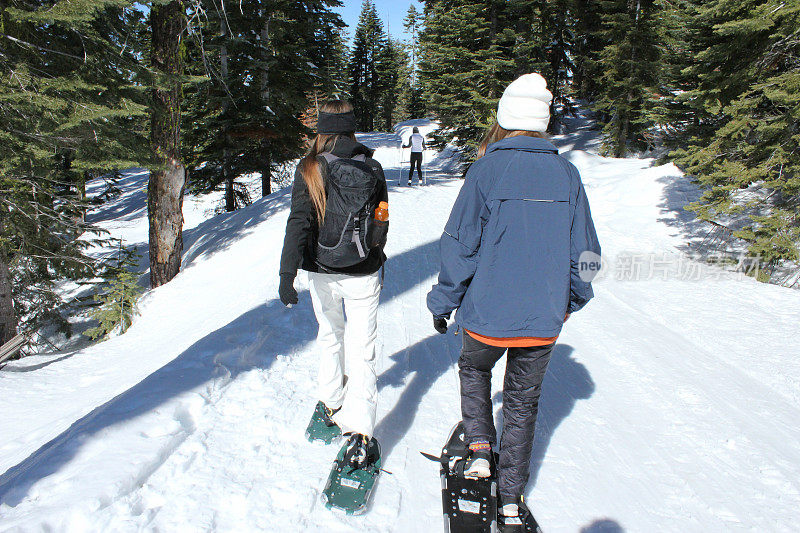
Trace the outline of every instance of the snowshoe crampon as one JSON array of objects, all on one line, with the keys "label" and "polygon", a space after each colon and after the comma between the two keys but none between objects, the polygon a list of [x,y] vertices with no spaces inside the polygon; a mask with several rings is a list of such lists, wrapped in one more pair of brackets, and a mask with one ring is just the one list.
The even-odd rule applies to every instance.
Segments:
[{"label": "snowshoe crampon", "polygon": [[350,441],[344,444],[333,463],[331,471],[321,497],[327,508],[339,510],[353,515],[362,514],[366,511],[369,500],[381,469],[380,447],[376,439],[372,437],[367,445],[367,457],[365,463],[360,469],[352,466],[348,452]]},{"label": "snowshoe crampon", "polygon": [[505,522],[502,515],[498,516],[500,524],[499,529],[500,533],[542,533],[542,531],[523,499],[519,504],[519,521],[514,523],[503,523]]},{"label": "snowshoe crampon", "polygon": [[305,433],[307,439],[312,442],[316,441],[320,441],[326,444],[330,444],[341,435],[341,430],[338,425],[332,422],[326,412],[326,408],[323,402],[320,400],[317,404],[311,419]]}]

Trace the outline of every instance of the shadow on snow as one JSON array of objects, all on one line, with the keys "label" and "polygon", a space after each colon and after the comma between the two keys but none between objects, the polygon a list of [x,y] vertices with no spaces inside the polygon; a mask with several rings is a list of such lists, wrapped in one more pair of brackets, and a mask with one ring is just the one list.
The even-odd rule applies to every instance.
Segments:
[{"label": "shadow on snow", "polygon": [[[279,354],[291,354],[301,349],[315,339],[317,327],[308,291],[302,291],[298,305],[289,312],[276,298],[248,311],[226,325],[199,340],[169,363],[123,393],[110,400],[72,424],[69,428],[34,452],[26,459],[0,476],[0,502],[14,507],[24,500],[30,488],[37,482],[57,472],[75,456],[84,442],[105,429],[153,410],[181,393],[192,390],[214,380],[221,380],[223,385],[244,372],[255,369],[264,370],[269,368]],[[422,268],[421,281],[433,275],[438,255],[438,241],[432,241],[393,257],[387,262],[388,278],[381,298],[384,303],[414,288],[417,280],[407,285],[408,276],[390,276],[393,269],[399,272],[413,268]],[[204,254],[223,244],[215,240],[205,243]]]},{"label": "shadow on snow", "polygon": [[[534,486],[552,437],[560,424],[569,417],[577,401],[590,398],[595,390],[595,385],[585,366],[573,359],[574,348],[565,344],[556,344],[543,382],[536,425],[534,444],[530,460],[530,474],[529,487]],[[502,392],[497,392],[493,398],[493,404],[499,406],[496,410],[497,425],[502,428],[503,422],[501,402]]]}]

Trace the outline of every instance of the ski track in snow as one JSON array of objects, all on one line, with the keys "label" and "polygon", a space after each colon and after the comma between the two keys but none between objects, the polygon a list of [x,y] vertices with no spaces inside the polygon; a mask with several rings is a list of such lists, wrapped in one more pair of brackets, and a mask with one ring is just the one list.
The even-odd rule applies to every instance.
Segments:
[{"label": "ski track in snow", "polygon": [[[315,322],[304,275],[297,277],[300,304],[286,311],[277,299],[277,272],[289,197],[287,189],[234,213],[205,218],[210,201],[187,198],[184,269],[174,281],[146,295],[134,325],[125,335],[71,354],[23,359],[0,373],[5,410],[0,442],[0,531],[441,531],[442,525],[438,467],[417,452],[438,453],[450,428],[460,417],[457,368],[461,336],[435,334],[424,299],[438,272],[438,238],[462,182],[452,176],[450,153],[430,154],[429,187],[397,187],[400,161],[396,135],[372,133],[360,137],[376,149],[390,183],[391,225],[386,276],[379,314],[379,402],[376,435],[382,446],[385,465],[366,515],[353,517],[326,510],[319,497],[338,447],[307,443],[303,433],[315,403]],[[595,285],[596,299],[569,321],[556,347],[544,385],[527,499],[546,532],[695,531],[793,531],[800,514],[800,367],[796,323],[800,310],[798,293],[694,263],[701,280],[663,279],[658,275],[626,282],[614,274],[625,254],[677,254],[688,238],[680,206],[693,191],[675,166],[651,167],[651,160],[602,158],[594,153],[595,135],[576,121],[573,133],[556,139],[563,152],[582,172],[608,266]],[[114,234],[146,247],[145,174],[130,172],[120,197],[94,216]],[[499,424],[503,359],[493,375],[494,401]],[[415,123],[426,133],[434,126],[417,120],[397,129],[404,137]]]}]

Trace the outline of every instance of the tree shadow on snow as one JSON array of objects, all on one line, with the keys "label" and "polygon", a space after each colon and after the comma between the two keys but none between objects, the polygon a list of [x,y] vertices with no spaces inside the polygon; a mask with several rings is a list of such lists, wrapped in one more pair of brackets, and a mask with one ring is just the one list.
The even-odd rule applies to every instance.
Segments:
[{"label": "tree shadow on snow", "polygon": [[529,486],[535,484],[540,469],[545,457],[548,446],[557,428],[571,413],[577,401],[590,398],[595,390],[595,384],[585,366],[573,359],[574,348],[565,344],[556,344],[542,387],[542,392],[536,426],[534,446],[531,459],[531,473]]},{"label": "tree shadow on snow", "polygon": [[[183,231],[183,251],[181,261],[181,271],[192,268],[196,259],[225,251],[234,243],[257,230],[257,226],[288,206],[291,200],[291,188],[289,187],[257,201],[247,207],[228,213],[219,214],[190,229]],[[137,259],[133,269],[139,273],[138,284],[146,290],[150,285],[149,272],[149,242],[140,242],[136,243],[126,242],[125,246],[135,252]],[[82,333],[97,324],[93,319],[75,320],[73,326],[74,336],[60,347],[62,351],[74,351],[80,349],[89,343],[80,337]],[[85,301],[98,291],[95,285],[88,285],[72,297],[76,300]],[[114,261],[118,253],[116,246],[111,246],[98,255],[99,259]],[[144,201],[146,210],[146,177],[144,199],[135,201]]]},{"label": "tree shadow on snow", "polygon": [[594,121],[592,112],[581,106],[577,117],[565,116],[562,119],[562,133],[551,139],[554,145],[558,147],[561,152],[572,150],[594,151],[599,149],[601,145],[600,138],[598,134],[598,126]]},{"label": "tree shadow on snow", "polygon": [[[659,206],[662,216],[657,220],[676,230],[674,235],[686,240],[678,248],[683,252],[690,255],[698,254],[702,256],[721,251],[725,252],[735,250],[737,246],[741,247],[742,243],[732,235],[732,232],[704,221],[697,217],[694,212],[686,210],[685,206],[700,199],[703,191],[688,176],[682,175],[676,168],[676,174],[661,177],[656,180],[664,185],[664,194]],[[727,225],[732,230],[739,230],[746,222],[742,219],[729,221]]]},{"label": "tree shadow on snow", "polygon": [[[406,434],[412,425],[423,399],[436,381],[444,374],[455,367],[460,349],[460,339],[452,335],[442,335],[435,333],[421,341],[394,354],[389,358],[395,362],[378,377],[378,389],[404,386],[403,391],[393,408],[383,417],[377,425],[374,432],[380,443],[382,455],[385,459],[389,457],[394,447]],[[454,404],[458,406],[458,380],[454,380],[453,394]]]},{"label": "tree shadow on snow", "polygon": [[[206,384],[221,380],[223,385],[245,372],[255,369],[267,370],[279,355],[290,355],[316,339],[317,325],[308,291],[301,291],[298,306],[288,312],[278,299],[273,299],[248,311],[226,325],[197,341],[174,359],[132,387],[73,423],[69,428],[31,454],[28,458],[0,475],[0,502],[14,507],[21,502],[35,483],[57,472],[77,454],[82,444],[107,428],[151,411],[184,392],[195,390]],[[387,264],[386,282],[381,299],[383,303],[400,296],[435,274],[438,263],[438,239],[392,257]],[[412,388],[406,406],[419,402],[413,392],[422,388]],[[212,241],[207,243],[206,253],[225,244]],[[402,273],[412,270],[418,274],[412,278]],[[236,231],[231,229],[227,237],[233,238]],[[427,383],[427,377],[420,377],[420,384]],[[443,362],[436,372],[446,369]]]},{"label": "tree shadow on snow", "polygon": [[393,132],[376,132],[362,133],[360,132],[356,134],[358,142],[359,142],[374,150],[381,148],[399,148],[402,142],[401,137]]},{"label": "tree shadow on snow", "polygon": [[74,423],[63,433],[42,446],[22,462],[0,476],[0,502],[12,506],[19,504],[36,482],[56,472],[76,455],[83,443],[107,428],[151,411],[178,395],[219,379],[223,384],[252,369],[268,369],[279,354],[289,355],[313,340],[316,335],[316,325],[309,295],[305,290],[300,297],[300,303],[290,312],[286,312],[279,300],[272,300],[245,313],[223,327],[202,338],[166,365],[123,393],[105,403]]},{"label": "tree shadow on snow", "polygon": [[[114,186],[118,194],[98,207],[91,209],[87,215],[87,222],[96,223],[113,220],[118,221],[134,221],[147,213],[147,189],[149,178],[149,170],[142,168],[131,168],[120,173],[120,178]],[[98,195],[107,187],[107,183],[99,178],[87,183],[87,196],[91,199]]]},{"label": "tree shadow on snow", "polygon": [[232,244],[257,230],[259,224],[274,216],[278,212],[287,208],[291,201],[291,187],[287,187],[259,200],[248,206],[229,213],[222,213],[211,218],[190,229],[183,232],[184,252],[182,258],[182,268],[190,268],[192,264],[198,257],[212,255],[229,248]]}]

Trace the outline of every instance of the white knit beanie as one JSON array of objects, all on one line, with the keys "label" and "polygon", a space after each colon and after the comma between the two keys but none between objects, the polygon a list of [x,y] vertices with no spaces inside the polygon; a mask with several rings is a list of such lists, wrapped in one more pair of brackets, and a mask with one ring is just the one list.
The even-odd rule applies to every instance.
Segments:
[{"label": "white knit beanie", "polygon": [[507,130],[516,130],[546,132],[550,117],[550,104],[552,100],[552,93],[547,89],[545,79],[537,73],[530,73],[521,76],[510,84],[505,90],[499,102],[497,114],[497,120],[500,126]]}]

